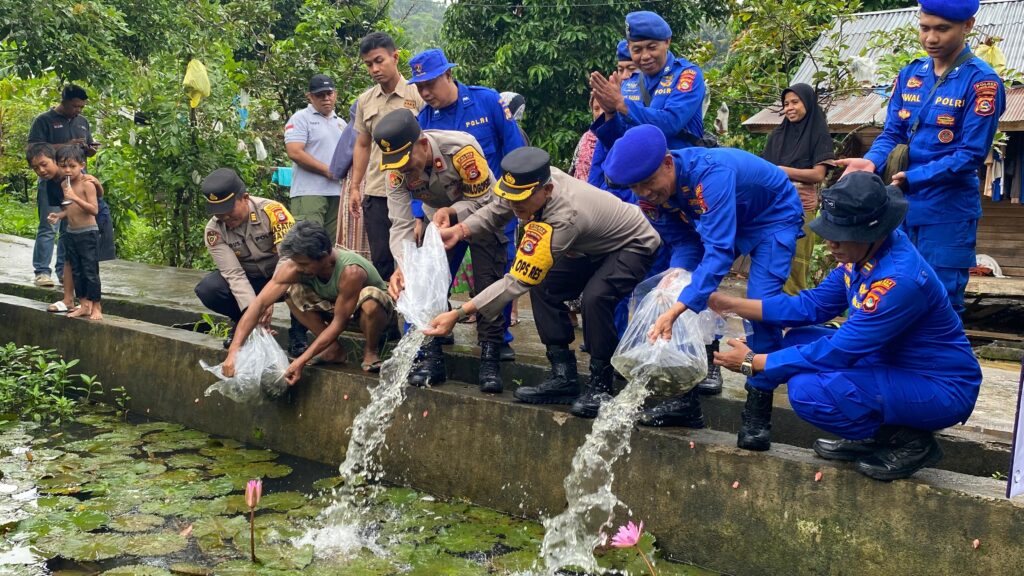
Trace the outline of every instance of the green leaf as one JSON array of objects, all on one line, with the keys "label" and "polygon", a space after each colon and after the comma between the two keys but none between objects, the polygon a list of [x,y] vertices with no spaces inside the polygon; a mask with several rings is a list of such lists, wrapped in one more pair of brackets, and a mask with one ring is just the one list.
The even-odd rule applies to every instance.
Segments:
[{"label": "green leaf", "polygon": [[137,565],[123,566],[102,572],[100,576],[171,576],[172,573],[162,568],[153,566]]},{"label": "green leaf", "polygon": [[160,527],[164,525],[165,521],[163,517],[151,514],[132,514],[118,517],[109,522],[109,528],[119,532],[146,532]]}]

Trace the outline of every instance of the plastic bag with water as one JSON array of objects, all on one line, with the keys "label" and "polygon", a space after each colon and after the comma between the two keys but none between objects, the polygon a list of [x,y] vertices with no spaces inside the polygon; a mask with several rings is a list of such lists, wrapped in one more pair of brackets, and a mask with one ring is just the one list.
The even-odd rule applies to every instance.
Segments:
[{"label": "plastic bag with water", "polygon": [[649,380],[650,389],[656,394],[675,395],[689,391],[707,376],[707,353],[705,347],[721,328],[720,317],[709,309],[699,314],[687,310],[673,323],[671,340],[658,339],[652,344],[648,338],[648,333],[660,315],[671,308],[684,288],[690,284],[692,274],[684,269],[673,268],[640,283],[634,291],[631,318],[611,361],[617,371],[628,378],[637,378],[642,372]]},{"label": "plastic bag with water", "polygon": [[401,267],[404,276],[405,288],[395,305],[408,323],[421,330],[429,327],[431,321],[438,315],[448,310],[448,289],[452,281],[446,251],[438,229],[431,223],[425,230],[422,245],[418,247],[411,241],[405,242],[404,251]]},{"label": "plastic bag with water", "polygon": [[239,403],[257,403],[265,397],[272,399],[280,397],[288,389],[284,374],[289,364],[288,358],[269,331],[262,327],[257,327],[250,335],[237,354],[235,363],[236,369],[234,377],[226,378],[222,372],[222,365],[211,366],[200,359],[200,364],[203,369],[215,375],[220,380],[206,389],[205,396],[209,396],[215,391]]}]

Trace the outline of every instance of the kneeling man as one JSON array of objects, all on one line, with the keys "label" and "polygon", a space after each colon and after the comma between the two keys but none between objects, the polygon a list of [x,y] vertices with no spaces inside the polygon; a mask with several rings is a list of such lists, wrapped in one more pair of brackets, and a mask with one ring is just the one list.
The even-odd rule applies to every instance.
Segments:
[{"label": "kneeling man", "polygon": [[[942,282],[899,227],[908,205],[897,187],[886,187],[877,175],[858,171],[823,192],[821,214],[808,225],[821,236],[840,265],[819,286],[794,296],[778,295],[760,301],[714,294],[708,304],[719,313],[732,312],[750,320],[792,327],[783,341],[784,349],[766,354],[755,354],[739,341],[731,340],[732,350],[715,354],[717,365],[748,375],[763,374],[770,388],[788,381],[789,402],[801,418],[843,439],[815,441],[814,451],[825,459],[855,461],[857,471],[877,480],[891,480],[909,477],[921,468],[937,463],[943,454],[932,432],[967,420],[975,404],[983,375]],[[836,330],[812,325],[832,319],[849,309],[849,318]]]},{"label": "kneeling man", "polygon": [[351,319],[357,320],[366,340],[362,365],[363,371],[378,372],[381,365],[378,349],[381,337],[394,312],[393,303],[387,293],[387,286],[369,261],[355,253],[333,245],[323,226],[311,221],[300,221],[293,226],[279,246],[281,260],[268,284],[257,296],[240,320],[223,366],[224,376],[234,375],[234,361],[240,347],[257,324],[269,322],[272,305],[287,292],[289,296],[288,305],[292,312],[316,337],[308,349],[291,363],[285,374],[287,383],[292,386],[301,376],[303,366],[315,358],[324,363],[343,363],[345,354],[337,340]]}]

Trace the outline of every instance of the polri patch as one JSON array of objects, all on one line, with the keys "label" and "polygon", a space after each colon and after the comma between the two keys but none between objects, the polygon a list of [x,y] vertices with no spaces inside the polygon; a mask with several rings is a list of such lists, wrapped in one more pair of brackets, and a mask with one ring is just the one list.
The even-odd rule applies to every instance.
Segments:
[{"label": "polri patch", "polygon": [[953,141],[954,137],[952,130],[946,129],[942,129],[938,134],[938,140],[942,143],[947,144]]},{"label": "polri patch", "polygon": [[541,283],[554,263],[551,249],[552,243],[552,226],[546,223],[533,221],[526,223],[522,239],[517,252],[517,256],[510,273],[517,280],[528,286],[535,286]]},{"label": "polri patch", "polygon": [[479,184],[488,180],[489,174],[486,161],[482,155],[472,145],[467,145],[457,152],[452,158],[456,169],[466,184],[474,185]]},{"label": "polri patch", "polygon": [[400,187],[404,182],[404,177],[400,171],[394,170],[389,171],[387,176],[388,186],[392,189],[396,189]]},{"label": "polri patch", "polygon": [[209,247],[215,246],[220,239],[220,235],[217,231],[210,230],[206,232],[206,242]]},{"label": "polri patch", "polygon": [[974,84],[975,95],[976,93],[974,112],[980,116],[988,116],[994,114],[996,106],[995,104],[996,96],[999,86],[997,81],[990,80],[979,82]]},{"label": "polri patch", "polygon": [[687,69],[680,74],[676,89],[681,92],[690,92],[693,88],[694,81],[696,76],[696,71],[692,69]]}]

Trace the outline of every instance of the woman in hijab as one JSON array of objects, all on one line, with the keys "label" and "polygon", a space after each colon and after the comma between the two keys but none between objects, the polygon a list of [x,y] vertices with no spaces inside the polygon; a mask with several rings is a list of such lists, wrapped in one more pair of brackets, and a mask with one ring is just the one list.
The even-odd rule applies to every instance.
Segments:
[{"label": "woman in hijab", "polygon": [[809,272],[816,237],[806,225],[814,218],[818,208],[818,186],[825,180],[828,167],[834,165],[833,141],[830,135],[826,118],[818,103],[814,89],[809,85],[800,83],[785,89],[782,94],[783,122],[769,135],[762,157],[780,167],[797,188],[804,210],[804,238],[798,240],[789,278],[783,290],[792,296],[801,290],[809,288]]}]

